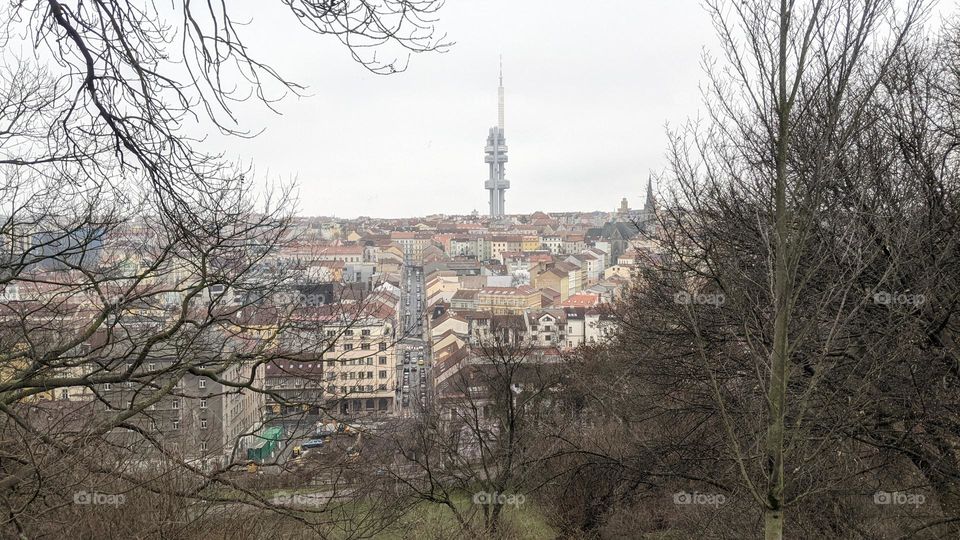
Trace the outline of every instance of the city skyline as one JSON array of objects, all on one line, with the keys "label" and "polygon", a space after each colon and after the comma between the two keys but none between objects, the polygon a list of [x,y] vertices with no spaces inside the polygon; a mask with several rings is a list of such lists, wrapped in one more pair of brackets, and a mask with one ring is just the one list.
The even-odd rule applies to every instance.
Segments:
[{"label": "city skyline", "polygon": [[[624,5],[604,29],[585,28],[576,11],[541,2],[515,6],[496,1],[479,7],[448,5],[438,28],[455,44],[444,54],[413,55],[406,71],[386,77],[371,75],[333,45],[321,47],[308,32],[288,31],[283,41],[264,39],[286,20],[280,15],[257,18],[247,30],[248,46],[271,60],[281,75],[308,86],[307,97],[277,103],[278,116],[259,105],[237,104],[236,117],[262,135],[250,140],[211,134],[208,147],[254,166],[259,178],[299,182],[299,215],[398,217],[415,215],[488,213],[488,192],[481,187],[488,175],[479,138],[492,125],[497,103],[494,88],[502,53],[509,92],[510,125],[509,212],[612,211],[625,196],[633,207],[641,207],[648,174],[666,167],[666,124],[677,126],[697,116],[703,47],[711,44],[708,18],[698,5]],[[661,21],[680,19],[688,23],[672,28]],[[591,42],[589,49],[577,46],[580,39]],[[501,21],[499,16],[509,8],[511,18]]]},{"label": "city skyline", "polygon": [[960,250],[960,11],[923,0],[599,2],[590,13],[570,0],[447,4],[446,0],[189,1],[8,2],[0,74],[0,429],[4,430],[0,538],[344,539],[448,538],[517,540],[639,538],[960,538]]}]

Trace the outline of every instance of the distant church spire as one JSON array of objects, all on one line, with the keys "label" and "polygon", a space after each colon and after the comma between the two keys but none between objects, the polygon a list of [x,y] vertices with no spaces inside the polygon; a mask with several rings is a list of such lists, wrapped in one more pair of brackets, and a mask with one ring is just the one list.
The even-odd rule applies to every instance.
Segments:
[{"label": "distant church spire", "polygon": [[655,210],[655,200],[652,185],[652,177],[648,177],[648,182],[646,194],[646,199],[644,205],[644,211],[648,216],[652,216]]}]

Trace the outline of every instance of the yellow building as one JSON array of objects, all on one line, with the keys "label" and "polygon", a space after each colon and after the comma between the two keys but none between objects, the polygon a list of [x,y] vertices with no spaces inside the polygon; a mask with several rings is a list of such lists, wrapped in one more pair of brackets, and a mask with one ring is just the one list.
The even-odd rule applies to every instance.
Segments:
[{"label": "yellow building", "polygon": [[540,249],[541,242],[539,235],[523,235],[521,239],[521,251],[526,252],[536,251]]},{"label": "yellow building", "polygon": [[532,280],[533,286],[538,289],[543,289],[550,288],[559,293],[561,302],[566,300],[570,297],[569,278],[568,273],[555,268],[551,268],[547,270],[535,275]]},{"label": "yellow building", "polygon": [[495,315],[520,314],[529,309],[539,309],[541,305],[541,295],[539,291],[529,286],[524,285],[517,287],[486,287],[481,289],[477,296],[477,310],[489,312]]}]

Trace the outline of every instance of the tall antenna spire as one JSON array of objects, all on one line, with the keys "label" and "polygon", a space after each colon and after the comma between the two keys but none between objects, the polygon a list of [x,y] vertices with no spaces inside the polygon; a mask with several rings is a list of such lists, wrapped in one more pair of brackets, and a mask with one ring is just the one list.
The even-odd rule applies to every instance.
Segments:
[{"label": "tall antenna spire", "polygon": [[504,91],[503,84],[502,61],[502,55],[500,55],[499,83],[498,92],[498,126],[501,133],[504,133]]}]

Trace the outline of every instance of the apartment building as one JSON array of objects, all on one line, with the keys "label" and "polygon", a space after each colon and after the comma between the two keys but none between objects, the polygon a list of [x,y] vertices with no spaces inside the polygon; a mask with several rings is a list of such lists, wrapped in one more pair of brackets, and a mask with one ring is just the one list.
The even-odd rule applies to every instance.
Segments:
[{"label": "apartment building", "polygon": [[585,285],[585,273],[581,267],[572,263],[561,261],[553,265],[553,268],[559,271],[567,274],[568,280],[568,290],[570,295],[574,294],[582,290]]},{"label": "apartment building", "polygon": [[478,306],[477,301],[479,290],[475,289],[458,289],[450,299],[450,308],[454,310],[476,310]]},{"label": "apartment building", "polygon": [[553,254],[563,254],[564,244],[562,235],[556,234],[542,235],[541,242],[542,246]]},{"label": "apartment building", "polygon": [[559,299],[561,302],[566,300],[570,296],[569,277],[569,272],[557,268],[551,267],[539,273],[532,277],[532,284],[535,289],[551,289],[559,293]]},{"label": "apartment building", "polygon": [[479,311],[486,311],[495,315],[520,314],[529,309],[536,309],[541,307],[541,295],[537,290],[529,286],[523,285],[518,287],[485,287],[480,290],[477,296],[477,306]]},{"label": "apartment building", "polygon": [[477,243],[475,239],[464,236],[458,236],[450,239],[449,244],[449,249],[448,253],[452,256],[477,256]]},{"label": "apartment building", "polygon": [[530,252],[537,251],[541,249],[541,240],[539,235],[533,234],[525,234],[521,236],[521,244],[520,249],[524,252]]},{"label": "apartment building", "polygon": [[518,252],[521,250],[522,240],[522,236],[504,235],[500,235],[491,237],[490,257],[488,258],[502,260],[502,254],[505,252]]},{"label": "apartment building", "polygon": [[330,320],[323,323],[322,334],[328,342],[327,352],[323,354],[323,377],[326,384],[325,395],[328,403],[333,402],[342,415],[377,415],[392,414],[396,411],[397,369],[396,327],[393,320],[374,317],[363,317],[352,320]]},{"label": "apartment building", "polygon": [[344,263],[358,263],[369,262],[372,260],[371,253],[365,246],[357,245],[352,245],[348,246],[320,246],[315,249],[315,259],[319,261],[341,261]]},{"label": "apartment building", "polygon": [[[184,373],[175,383],[172,379],[181,372],[173,368],[183,362],[173,355],[149,359],[134,370],[133,380],[120,383],[103,383],[96,386],[100,401],[94,405],[98,414],[108,415],[146,405],[143,411],[126,421],[163,440],[166,452],[208,468],[245,460],[244,451],[250,435],[263,427],[264,393],[223,384],[208,377]],[[255,388],[263,388],[264,370],[254,370],[253,363],[238,363],[228,366],[218,375],[218,379],[241,385],[248,383]],[[127,447],[146,461],[160,461],[161,457],[151,445],[123,430],[115,430],[107,437]],[[174,388],[158,399],[158,389],[172,383]],[[132,362],[126,365],[113,366],[115,370],[132,369]]]},{"label": "apartment building", "polygon": [[563,236],[563,240],[562,247],[563,253],[572,254],[581,253],[586,248],[585,239],[585,235],[582,233],[569,233]]},{"label": "apartment building", "polygon": [[399,245],[403,251],[405,259],[415,264],[422,264],[424,251],[432,242],[432,234],[428,232],[395,231],[390,233],[390,237],[391,241]]}]

